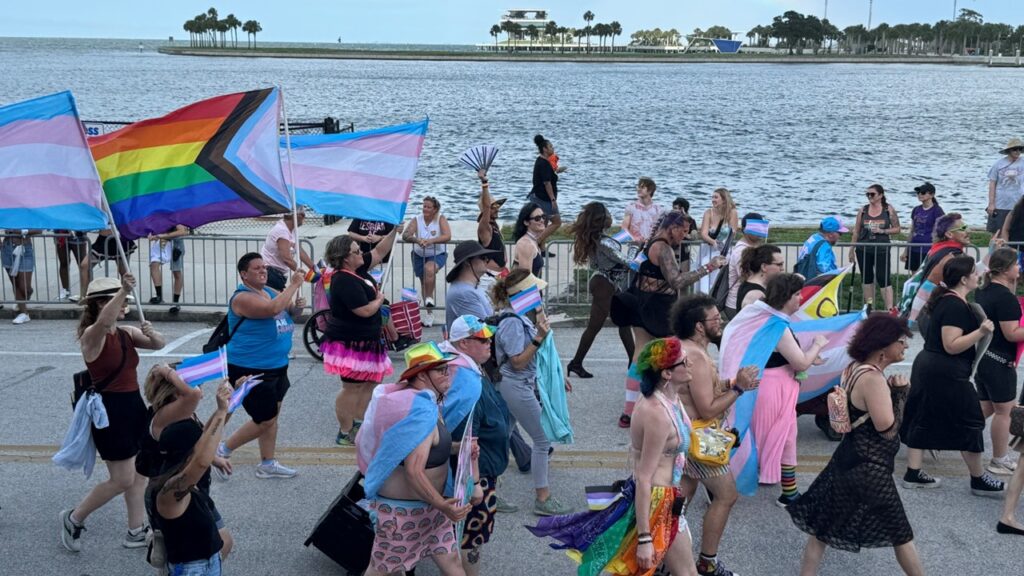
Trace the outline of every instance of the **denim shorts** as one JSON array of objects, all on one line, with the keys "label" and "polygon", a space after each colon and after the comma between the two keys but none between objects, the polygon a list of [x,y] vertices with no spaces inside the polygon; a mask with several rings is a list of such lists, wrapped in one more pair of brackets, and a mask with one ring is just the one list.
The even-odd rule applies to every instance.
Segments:
[{"label": "denim shorts", "polygon": [[29,241],[21,246],[21,255],[17,270],[12,269],[16,260],[15,251],[18,247],[11,239],[5,239],[0,248],[0,260],[5,271],[10,276],[23,272],[34,272],[35,261],[33,244]]},{"label": "denim shorts", "polygon": [[177,564],[168,564],[168,572],[169,576],[222,576],[221,567],[220,550],[206,560],[199,560]]},{"label": "denim shorts", "polygon": [[438,271],[442,270],[445,267],[447,259],[447,252],[443,252],[432,256],[420,256],[413,252],[412,255],[413,270],[416,277],[422,280],[424,271],[424,265],[427,260],[431,261],[435,263]]}]

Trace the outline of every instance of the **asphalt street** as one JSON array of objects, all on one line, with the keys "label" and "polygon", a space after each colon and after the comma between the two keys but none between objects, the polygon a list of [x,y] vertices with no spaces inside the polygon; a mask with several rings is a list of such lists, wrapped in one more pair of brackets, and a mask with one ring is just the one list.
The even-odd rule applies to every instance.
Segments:
[{"label": "asphalt street", "polygon": [[[0,566],[0,575],[89,575],[152,574],[141,551],[124,550],[119,543],[126,529],[123,500],[116,500],[89,517],[80,555],[66,552],[59,543],[58,511],[74,505],[92,484],[107,478],[101,464],[91,479],[58,468],[50,462],[71,420],[69,397],[72,373],[83,368],[75,339],[75,321],[35,320],[23,326],[0,325]],[[290,375],[293,384],[281,414],[278,459],[300,471],[292,480],[259,480],[254,477],[255,446],[242,447],[233,458],[236,473],[228,483],[214,483],[213,496],[235,538],[235,549],[225,565],[227,575],[345,574],[320,551],[302,545],[316,521],[355,471],[355,452],[333,445],[336,423],[332,405],[339,383],[305,352],[297,332]],[[940,453],[935,461],[926,457],[926,468],[944,483],[933,491],[900,491],[916,536],[916,542],[928,574],[985,574],[1015,576],[1024,574],[1024,539],[994,532],[1002,501],[971,496],[966,471],[957,453]],[[553,494],[582,510],[585,485],[607,483],[626,476],[626,432],[614,425],[622,406],[625,355],[613,330],[606,329],[599,337],[585,364],[597,377],[587,380],[575,379],[569,405],[576,435],[575,444],[555,447],[551,476]],[[755,497],[741,499],[733,511],[719,554],[730,568],[744,575],[796,574],[805,537],[774,502],[779,488],[763,486]],[[532,523],[532,481],[512,468],[501,479],[500,494],[522,508],[518,513],[498,516],[495,538],[484,550],[484,575],[575,574],[575,563],[530,534],[521,526]],[[143,354],[140,376],[155,362],[173,361],[199,352],[211,326],[183,322],[158,324],[169,344],[164,350]],[[899,574],[890,549],[852,553],[828,551],[821,575]],[[818,431],[810,417],[800,417],[798,484],[805,489],[827,462],[835,446]],[[556,341],[564,360],[573,355],[581,328],[556,327]],[[699,537],[704,503],[698,499],[687,514],[696,541]],[[212,411],[212,394],[205,398],[198,414],[205,419]],[[242,411],[228,424],[231,432],[247,418]],[[438,574],[432,563],[420,567],[417,574]],[[922,346],[919,337],[913,342],[908,359]],[[905,467],[902,451],[895,466],[900,474]],[[895,369],[909,374],[909,361]],[[435,327],[425,337],[440,337]]]}]

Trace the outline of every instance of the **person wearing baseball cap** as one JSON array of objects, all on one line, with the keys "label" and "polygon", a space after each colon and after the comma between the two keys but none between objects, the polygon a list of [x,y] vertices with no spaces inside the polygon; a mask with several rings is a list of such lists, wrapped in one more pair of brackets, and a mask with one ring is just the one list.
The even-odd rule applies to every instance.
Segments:
[{"label": "person wearing baseball cap", "polygon": [[455,441],[462,441],[468,418],[456,426],[447,415],[449,398],[462,395],[461,389],[471,387],[466,383],[474,377],[479,397],[472,411],[472,433],[479,446],[478,471],[478,482],[483,494],[483,500],[474,506],[467,516],[461,542],[463,566],[467,575],[479,575],[482,547],[490,540],[497,512],[514,512],[519,509],[505,501],[500,509],[496,490],[498,477],[506,470],[509,463],[509,450],[511,419],[506,403],[481,367],[491,356],[491,344],[496,328],[471,315],[462,315],[454,321],[449,332],[449,340],[441,345],[441,350],[457,353],[460,357],[448,365],[454,369],[452,385],[445,403],[446,422],[453,426],[452,436]]},{"label": "person wearing baseball cap", "polygon": [[936,190],[932,183],[927,182],[913,189],[920,204],[912,209],[909,237],[911,246],[901,256],[901,260],[906,263],[908,271],[915,272],[924,260],[933,241],[933,234],[936,221],[945,213],[935,198]]},{"label": "person wearing baseball cap", "polygon": [[822,274],[837,272],[838,268],[832,248],[838,241],[841,235],[850,231],[841,221],[837,216],[829,216],[820,220],[819,231],[809,237],[798,252],[798,260],[802,260],[808,253],[812,254],[816,267],[816,272],[806,279]]},{"label": "person wearing baseball cap", "polygon": [[489,262],[498,252],[482,246],[480,242],[469,240],[458,243],[454,251],[454,263],[445,278],[449,284],[446,296],[445,315],[445,324],[450,329],[455,319],[464,314],[470,314],[482,319],[493,314],[492,306],[487,296],[479,286],[481,278],[487,275]]}]

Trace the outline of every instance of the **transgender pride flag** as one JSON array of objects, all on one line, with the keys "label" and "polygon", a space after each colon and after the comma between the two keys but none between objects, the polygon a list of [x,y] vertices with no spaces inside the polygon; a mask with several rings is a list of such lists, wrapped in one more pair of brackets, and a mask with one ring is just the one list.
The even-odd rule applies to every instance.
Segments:
[{"label": "transgender pride flag", "polygon": [[102,207],[102,188],[71,93],[67,91],[0,107],[0,229],[64,229],[86,231],[108,228],[107,218]]},{"label": "transgender pride flag", "polygon": [[[418,122],[353,133],[324,135],[291,136],[291,169],[285,168],[286,178],[293,178],[297,204],[307,205],[320,213],[398,224],[402,221],[413,183],[428,126],[428,118]],[[287,163],[287,143],[282,137],[281,144],[282,161]]]},{"label": "transgender pride flag", "polygon": [[176,372],[186,384],[193,388],[211,380],[221,380],[227,378],[227,367],[226,348],[222,346],[216,350],[205,354],[189,358],[179,363]]}]

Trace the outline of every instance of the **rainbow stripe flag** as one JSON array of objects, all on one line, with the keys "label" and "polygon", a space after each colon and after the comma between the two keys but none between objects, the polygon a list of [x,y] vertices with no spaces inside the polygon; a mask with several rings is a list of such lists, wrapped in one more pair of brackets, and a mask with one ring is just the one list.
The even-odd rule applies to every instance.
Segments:
[{"label": "rainbow stripe flag", "polygon": [[193,227],[215,221],[288,212],[291,204],[278,152],[278,132],[281,104],[280,92],[275,88],[214,97],[192,104],[162,117],[139,122],[89,141],[114,219],[123,237],[132,239],[163,232],[178,224]]},{"label": "rainbow stripe flag", "polygon": [[47,229],[96,230],[108,227],[108,219],[102,207],[102,188],[93,163],[72,94],[66,91],[0,107],[0,229]]},{"label": "rainbow stripe flag", "polygon": [[[426,135],[429,119],[417,122],[360,132],[340,134],[291,136],[291,169],[285,175],[293,179],[297,202],[311,207],[320,213],[398,224],[403,219]],[[281,138],[282,158],[286,159],[287,143]]]}]

